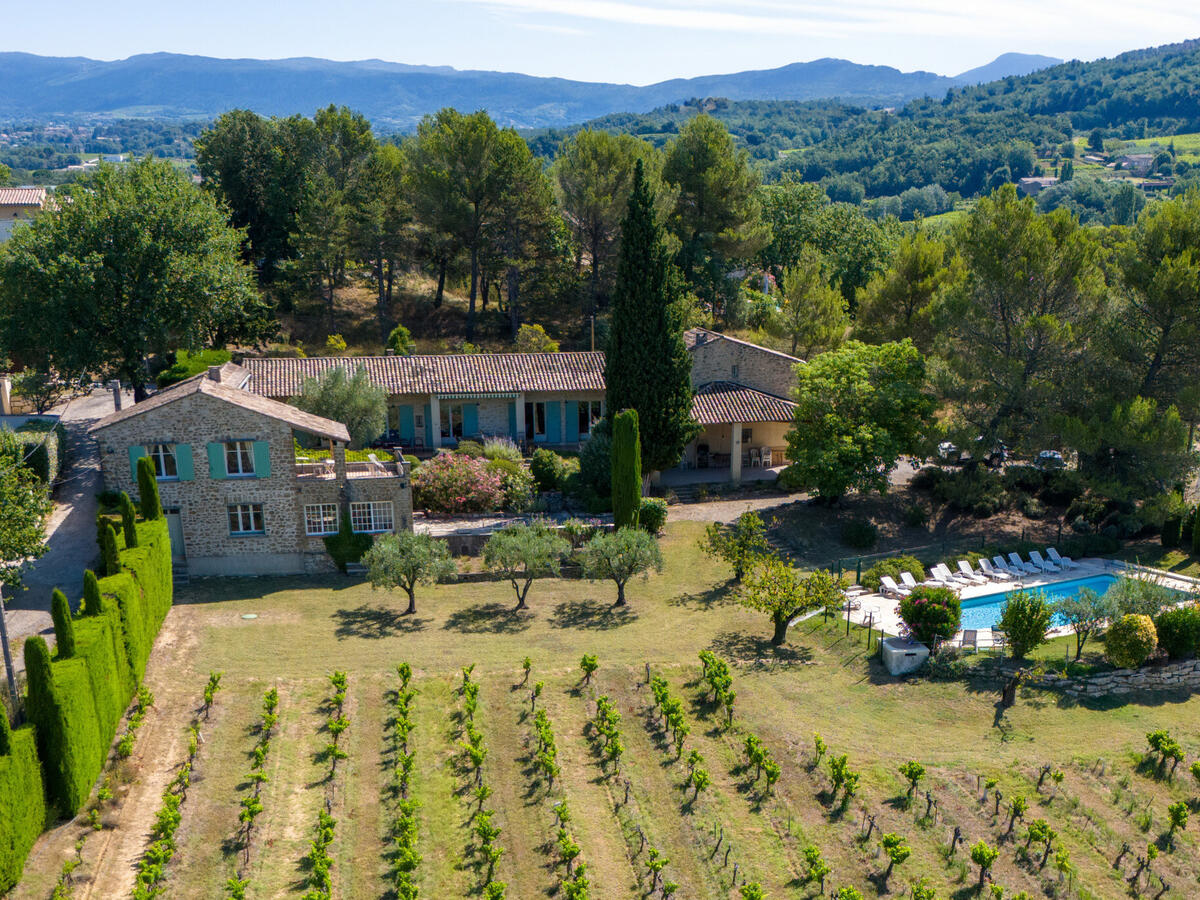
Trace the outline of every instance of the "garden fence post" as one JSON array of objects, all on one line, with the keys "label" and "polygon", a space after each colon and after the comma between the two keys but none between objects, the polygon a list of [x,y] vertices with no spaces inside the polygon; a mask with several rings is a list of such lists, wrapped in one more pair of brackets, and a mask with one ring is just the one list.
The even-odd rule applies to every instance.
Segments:
[{"label": "garden fence post", "polygon": [[856,584],[861,584],[862,572],[862,557],[859,557],[857,561],[856,572]]}]

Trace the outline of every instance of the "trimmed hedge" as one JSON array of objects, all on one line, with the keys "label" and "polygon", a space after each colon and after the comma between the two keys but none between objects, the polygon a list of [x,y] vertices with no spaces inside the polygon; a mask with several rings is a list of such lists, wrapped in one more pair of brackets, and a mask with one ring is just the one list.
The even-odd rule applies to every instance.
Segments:
[{"label": "trimmed hedge", "polygon": [[[122,572],[97,581],[104,610],[86,609],[89,614],[72,620],[76,640],[75,657],[50,661],[41,638],[31,638],[25,643],[29,685],[27,715],[36,727],[38,748],[45,772],[47,795],[61,813],[74,816],[86,801],[106,759],[115,734],[144,671],[155,638],[173,600],[170,547],[165,520],[136,523],[138,547],[126,549],[123,534],[115,536]],[[11,813],[0,806],[0,819]]]},{"label": "trimmed hedge", "polygon": [[[34,730],[30,725],[11,732],[9,753],[0,753],[0,823],[0,895],[9,890],[19,881],[25,859],[45,825],[46,812],[42,771],[38,761]],[[0,716],[7,716],[1,707]],[[7,726],[6,719],[0,728]]]},{"label": "trimmed hedge", "polygon": [[18,427],[14,433],[19,444],[23,446],[24,458],[24,465],[35,473],[41,481],[48,485],[54,485],[65,466],[66,444],[66,430],[58,421],[45,419],[30,419]]}]

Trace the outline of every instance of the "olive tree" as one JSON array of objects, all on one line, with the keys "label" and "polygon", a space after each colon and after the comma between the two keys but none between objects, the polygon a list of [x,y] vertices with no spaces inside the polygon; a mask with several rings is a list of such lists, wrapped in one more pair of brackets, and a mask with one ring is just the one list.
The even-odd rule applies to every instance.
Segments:
[{"label": "olive tree", "polygon": [[486,568],[507,578],[514,589],[517,599],[516,611],[525,609],[527,594],[535,578],[558,575],[562,560],[570,550],[570,544],[543,524],[516,524],[493,533],[484,546],[483,557]]},{"label": "olive tree", "polygon": [[393,589],[398,587],[406,591],[409,601],[405,614],[416,614],[415,591],[418,584],[430,585],[442,580],[449,580],[455,577],[456,569],[446,543],[430,535],[404,531],[382,536],[366,551],[361,561],[367,568],[368,578],[373,588]]},{"label": "olive tree", "polygon": [[627,582],[637,575],[648,577],[650,571],[662,572],[663,561],[658,542],[653,535],[635,526],[595,535],[582,549],[582,559],[584,571],[588,578],[595,580],[612,580],[617,588],[616,606],[626,606],[625,589]]}]

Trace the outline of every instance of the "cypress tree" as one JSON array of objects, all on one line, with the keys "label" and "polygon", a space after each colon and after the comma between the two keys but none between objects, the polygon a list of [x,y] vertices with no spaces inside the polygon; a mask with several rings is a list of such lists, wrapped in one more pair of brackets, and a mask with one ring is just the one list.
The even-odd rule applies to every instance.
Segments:
[{"label": "cypress tree", "polygon": [[633,409],[627,409],[615,414],[612,450],[612,500],[615,526],[619,528],[637,526],[641,497],[642,480],[638,412]]},{"label": "cypress tree", "polygon": [[637,410],[642,463],[649,472],[675,466],[685,446],[700,429],[692,420],[691,359],[684,343],[678,305],[680,296],[679,277],[663,245],[662,229],[655,219],[653,199],[640,159],[635,166],[634,184],[623,224],[605,366],[607,411],[610,418],[625,409]]},{"label": "cypress tree", "polygon": [[83,599],[81,613],[86,616],[93,616],[100,615],[104,609],[104,601],[98,583],[97,577],[93,571],[89,569],[84,571],[83,586]]},{"label": "cypress tree", "polygon": [[138,541],[136,529],[136,512],[132,501],[126,492],[121,492],[119,506],[126,548],[133,548],[138,546]]},{"label": "cypress tree", "polygon": [[118,574],[121,570],[115,531],[111,522],[106,519],[102,526],[101,553],[106,575],[110,576]]},{"label": "cypress tree", "polygon": [[66,596],[62,591],[56,588],[52,594],[52,602],[51,611],[57,643],[57,654],[60,659],[67,659],[75,656],[75,637],[70,606]]},{"label": "cypress tree", "polygon": [[1179,516],[1172,516],[1167,518],[1164,522],[1161,533],[1161,545],[1165,548],[1174,548],[1179,546],[1180,542],[1180,538],[1181,520]]},{"label": "cypress tree", "polygon": [[163,517],[157,479],[151,458],[143,456],[138,459],[137,470],[141,513],[144,520],[151,521]]},{"label": "cypress tree", "polygon": [[1193,521],[1190,547],[1191,555],[1200,557],[1200,506],[1198,506]]},{"label": "cypress tree", "polygon": [[47,748],[43,743],[55,729],[49,727],[50,721],[47,717],[53,714],[53,705],[51,655],[47,644],[40,635],[27,637],[24,646],[24,656],[27,686],[27,713],[35,725],[39,748],[39,756],[46,762],[54,758],[47,753]]},{"label": "cypress tree", "polygon": [[1195,509],[1189,507],[1184,512],[1181,520],[1179,546],[1185,549],[1190,548],[1192,541],[1193,528],[1195,517]]}]

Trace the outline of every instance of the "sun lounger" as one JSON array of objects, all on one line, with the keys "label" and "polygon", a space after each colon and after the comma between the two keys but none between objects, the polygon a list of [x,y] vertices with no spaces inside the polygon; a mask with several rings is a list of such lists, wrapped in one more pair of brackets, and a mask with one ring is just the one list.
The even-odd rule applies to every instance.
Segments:
[{"label": "sun lounger", "polygon": [[1039,551],[1030,551],[1029,556],[1034,565],[1040,567],[1043,571],[1050,572],[1058,572],[1062,570],[1058,565],[1050,561],[1044,560]]},{"label": "sun lounger", "polygon": [[1011,568],[1016,571],[1030,575],[1037,574],[1040,570],[1022,560],[1017,552],[1013,552],[1008,555],[1008,560]]},{"label": "sun lounger", "polygon": [[989,579],[984,575],[976,573],[972,568],[967,559],[958,561],[957,565],[959,574],[973,583],[978,584],[987,583]]},{"label": "sun lounger", "polygon": [[1047,547],[1046,552],[1052,561],[1060,566],[1064,569],[1074,569],[1079,568],[1079,564],[1074,562],[1071,558],[1062,556],[1058,552],[1054,547]]},{"label": "sun lounger", "polygon": [[981,558],[979,562],[980,568],[984,575],[995,581],[1008,581],[1013,579],[1014,575],[1010,572],[996,568],[987,558]]},{"label": "sun lounger", "polygon": [[911,572],[907,571],[900,573],[900,582],[903,587],[911,591],[912,590],[919,586],[919,584],[915,579]]},{"label": "sun lounger", "polygon": [[881,577],[881,593],[899,598],[907,597],[912,592],[907,589],[899,587],[891,576],[885,575]]},{"label": "sun lounger", "polygon": [[999,570],[1008,574],[1012,577],[1017,579],[1021,578],[1024,572],[1014,569],[1002,556],[996,555],[992,560],[994,566]]},{"label": "sun lounger", "polygon": [[956,579],[953,574],[945,564],[937,564],[930,571],[931,578],[929,582],[937,586],[948,587],[957,590],[961,587],[963,583],[961,579]]}]

